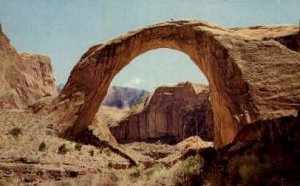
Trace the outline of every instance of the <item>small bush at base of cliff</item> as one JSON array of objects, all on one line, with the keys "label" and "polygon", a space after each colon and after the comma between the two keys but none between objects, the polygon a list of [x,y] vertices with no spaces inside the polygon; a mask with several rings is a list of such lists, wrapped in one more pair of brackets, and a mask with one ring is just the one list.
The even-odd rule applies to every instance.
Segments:
[{"label": "small bush at base of cliff", "polygon": [[158,164],[156,165],[145,173],[148,178],[153,175],[160,174],[166,171],[168,169],[162,164]]},{"label": "small bush at base of cliff", "polygon": [[175,184],[178,185],[200,185],[202,184],[202,180],[199,178],[200,172],[200,170],[203,164],[203,158],[198,155],[194,156],[193,158],[193,156],[189,157],[185,160],[179,163],[176,167],[177,167],[175,170],[176,177]]},{"label": "small bush at base of cliff", "polygon": [[62,144],[58,149],[58,154],[65,154],[69,151],[66,146],[66,144]]},{"label": "small bush at base of cliff", "polygon": [[235,185],[279,185],[284,185],[285,180],[282,176],[289,170],[285,170],[284,160],[281,156],[277,157],[275,154],[263,155],[255,155],[240,155],[236,156],[229,162],[228,167],[229,183]]},{"label": "small bush at base of cliff", "polygon": [[234,183],[238,184],[237,181],[242,182],[242,184],[252,184],[257,183],[260,177],[263,170],[263,168],[259,161],[257,157],[253,155],[245,155],[243,156],[237,156],[232,159],[229,163],[228,168],[228,174],[229,172],[231,182]]},{"label": "small bush at base of cliff", "polygon": [[111,179],[116,182],[120,180],[121,178],[116,172],[112,172],[111,175]]},{"label": "small bush at base of cliff", "polygon": [[74,148],[78,151],[81,151],[82,145],[83,144],[77,143]]},{"label": "small bush at base of cliff", "polygon": [[43,142],[39,145],[38,150],[40,151],[44,151],[46,149],[46,145],[45,142]]},{"label": "small bush at base of cliff", "polygon": [[89,150],[90,156],[94,156],[94,150],[91,150],[90,152]]},{"label": "small bush at base of cliff", "polygon": [[141,173],[139,172],[141,171],[137,169],[135,170],[134,171],[130,173],[130,177],[136,178],[140,177]]},{"label": "small bush at base of cliff", "polygon": [[22,130],[21,132],[21,128],[16,127],[12,129],[11,128],[10,134],[14,137],[16,138],[17,137],[21,134]]}]

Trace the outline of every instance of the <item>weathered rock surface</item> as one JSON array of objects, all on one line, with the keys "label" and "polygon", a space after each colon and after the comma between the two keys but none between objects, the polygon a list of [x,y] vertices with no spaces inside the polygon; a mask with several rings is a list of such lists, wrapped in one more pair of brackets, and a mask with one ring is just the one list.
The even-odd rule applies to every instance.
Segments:
[{"label": "weathered rock surface", "polygon": [[157,88],[151,97],[149,97],[145,107],[139,112],[129,116],[119,123],[119,125],[110,128],[111,132],[119,143],[125,143],[139,141],[156,141],[158,140],[173,144],[178,142],[190,136],[198,135],[203,139],[213,141],[213,116],[211,113],[209,98],[208,85],[192,84],[188,82],[169,87],[165,86]]},{"label": "weathered rock surface", "polygon": [[300,52],[300,28],[297,26],[253,26],[255,27],[243,28],[233,28],[232,30],[239,34],[246,35],[253,37],[255,37],[262,40],[269,40],[273,39],[279,42],[287,47],[292,50]]},{"label": "weathered rock surface", "polygon": [[300,103],[300,54],[288,48],[274,38],[266,39],[251,36],[232,30],[213,25],[200,21],[169,21],[144,28],[121,36],[105,44],[96,45],[88,50],[83,56],[72,71],[65,88],[60,95],[58,101],[54,104],[67,104],[72,106],[60,121],[60,129],[62,135],[75,137],[85,130],[92,122],[114,76],[134,58],[150,50],[160,48],[168,48],[181,51],[189,55],[202,72],[206,75],[210,85],[211,103],[214,116],[214,147],[221,147],[231,142],[237,133],[243,126],[256,121],[281,117],[296,114],[296,108]]},{"label": "weathered rock surface", "polygon": [[46,96],[52,96],[57,95],[54,76],[53,75],[53,71],[51,66],[51,62],[49,57],[41,55],[35,55],[24,53],[18,54],[15,48],[11,45],[9,40],[5,34],[0,30],[0,108],[22,108],[33,103],[40,98]]}]

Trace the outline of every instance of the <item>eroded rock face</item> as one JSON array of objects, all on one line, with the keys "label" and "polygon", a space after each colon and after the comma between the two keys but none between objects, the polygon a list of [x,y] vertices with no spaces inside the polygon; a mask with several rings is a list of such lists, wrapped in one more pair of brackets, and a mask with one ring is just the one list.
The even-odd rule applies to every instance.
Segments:
[{"label": "eroded rock face", "polygon": [[257,120],[262,120],[281,117],[296,114],[296,108],[300,101],[300,54],[286,47],[275,39],[254,37],[229,29],[223,28],[200,21],[170,21],[134,31],[119,37],[107,43],[94,46],[85,53],[73,70],[64,89],[60,95],[60,98],[56,104],[65,103],[73,106],[68,109],[68,117],[63,117],[60,122],[61,127],[59,129],[63,135],[76,137],[90,125],[101,103],[114,76],[134,58],[150,50],[160,48],[168,48],[184,52],[191,58],[208,79],[211,96],[211,104],[214,115],[214,147],[221,147],[231,142],[242,127]]},{"label": "eroded rock face", "polygon": [[23,108],[33,103],[40,98],[46,96],[53,96],[57,94],[56,89],[55,80],[53,75],[53,71],[51,66],[51,62],[49,57],[41,55],[35,55],[24,53],[18,54],[15,48],[9,44],[10,42],[6,35],[0,30],[0,108]]},{"label": "eroded rock face", "polygon": [[[208,87],[204,85],[187,83],[183,83],[172,87],[160,87],[156,89],[152,97],[148,97],[148,102],[142,111],[128,116],[127,118],[120,122],[118,126],[112,127],[110,129],[118,142],[123,143],[139,141],[149,141],[153,142],[158,140],[174,144],[190,136],[198,135],[205,140],[213,140],[213,128],[212,115],[209,114],[210,105],[209,98]],[[205,121],[211,121],[209,123]]]}]

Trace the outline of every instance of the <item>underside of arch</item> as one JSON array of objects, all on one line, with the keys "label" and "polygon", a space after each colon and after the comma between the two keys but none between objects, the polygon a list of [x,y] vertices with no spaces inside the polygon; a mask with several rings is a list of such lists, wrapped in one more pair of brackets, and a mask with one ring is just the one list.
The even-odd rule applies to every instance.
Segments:
[{"label": "underside of arch", "polygon": [[221,147],[231,142],[239,130],[245,125],[261,119],[269,119],[294,114],[300,102],[300,54],[291,50],[274,40],[266,40],[240,34],[235,30],[223,28],[200,21],[170,21],[130,32],[107,43],[94,46],[85,53],[72,71],[67,83],[60,95],[56,104],[68,103],[68,113],[61,118],[59,127],[62,135],[75,137],[81,134],[93,121],[94,116],[106,94],[110,83],[116,74],[134,58],[150,50],[161,48],[169,48],[184,52],[191,58],[208,79],[210,87],[212,109],[214,113],[215,133],[215,147]]}]

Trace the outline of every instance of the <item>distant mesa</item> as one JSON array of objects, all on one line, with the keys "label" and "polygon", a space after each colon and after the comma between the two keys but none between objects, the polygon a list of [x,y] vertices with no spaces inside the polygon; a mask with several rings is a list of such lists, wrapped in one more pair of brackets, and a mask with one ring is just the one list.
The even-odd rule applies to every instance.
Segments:
[{"label": "distant mesa", "polygon": [[[149,92],[145,90],[127,87],[117,86],[113,86],[109,88],[108,92],[101,105],[112,107],[115,107],[119,109],[123,109],[131,107],[141,101],[141,99],[145,96],[149,95]],[[57,87],[57,90],[59,94],[63,89],[64,87],[64,84],[59,84]]]},{"label": "distant mesa", "polygon": [[133,88],[116,86],[112,86],[108,91],[108,93],[106,97],[104,99],[102,103],[102,105],[113,107],[118,107],[116,108],[122,109],[130,107],[137,104],[143,97],[149,95],[149,92],[145,90],[137,89]]}]

